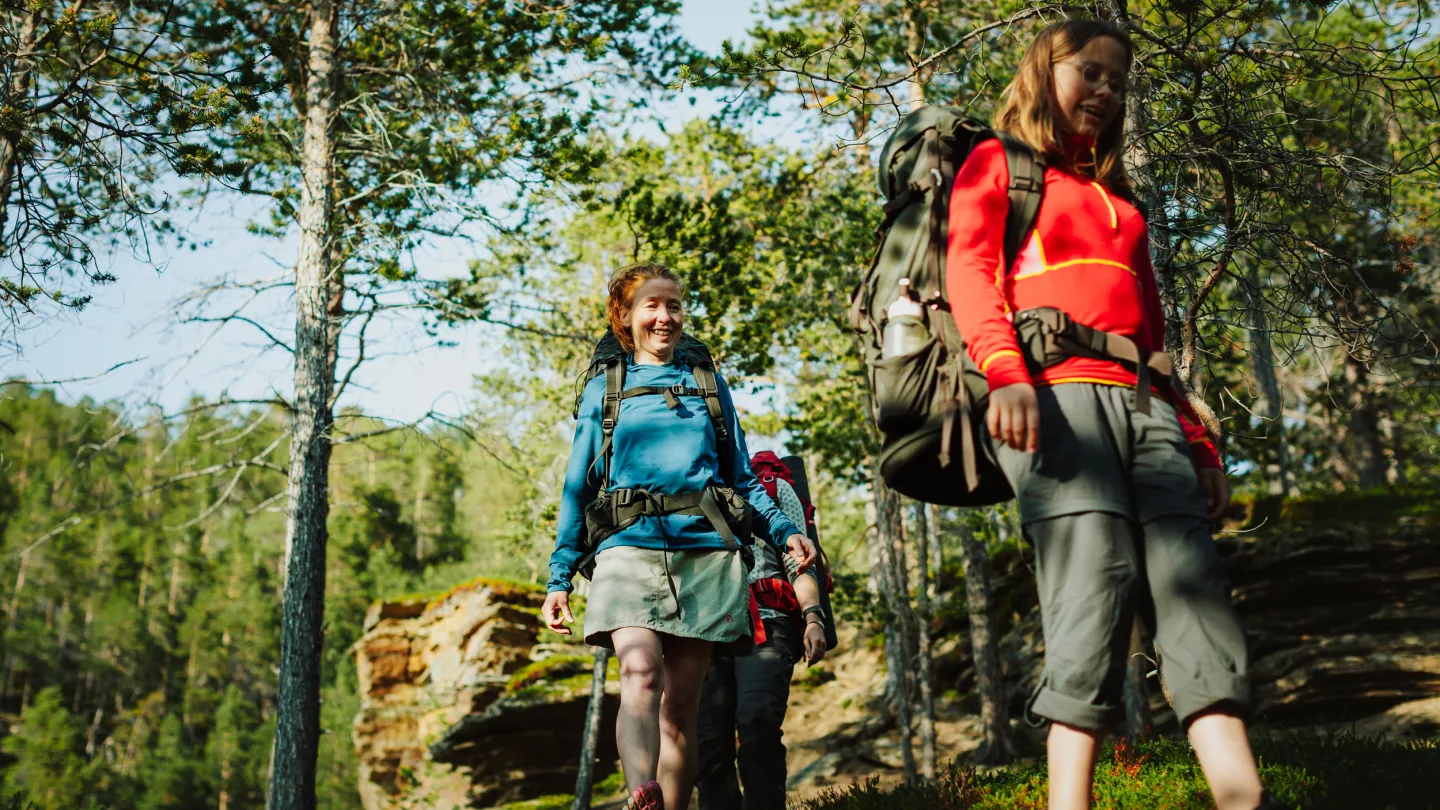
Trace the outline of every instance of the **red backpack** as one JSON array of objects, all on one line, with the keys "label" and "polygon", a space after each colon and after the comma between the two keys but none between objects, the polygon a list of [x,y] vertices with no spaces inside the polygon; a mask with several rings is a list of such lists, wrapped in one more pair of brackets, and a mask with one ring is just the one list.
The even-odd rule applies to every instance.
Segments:
[{"label": "red backpack", "polygon": [[751,467],[758,481],[775,502],[779,503],[777,481],[783,479],[792,487],[804,510],[805,525],[802,529],[815,545],[817,552],[817,564],[822,586],[820,596],[825,619],[824,626],[828,648],[834,649],[838,642],[833,613],[828,595],[834,590],[834,583],[828,560],[819,541],[818,530],[814,520],[815,508],[810,498],[806,473],[803,460],[798,456],[787,456],[784,460],[771,451],[759,451],[751,457]]}]

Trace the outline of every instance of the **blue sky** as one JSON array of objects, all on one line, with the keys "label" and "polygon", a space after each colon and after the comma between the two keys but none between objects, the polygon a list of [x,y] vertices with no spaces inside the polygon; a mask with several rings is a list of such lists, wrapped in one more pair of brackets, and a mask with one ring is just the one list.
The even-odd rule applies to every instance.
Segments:
[{"label": "blue sky", "polygon": [[[112,258],[111,270],[120,281],[94,291],[95,299],[83,313],[62,315],[21,336],[22,356],[8,359],[0,376],[41,381],[72,381],[53,384],[63,399],[119,400],[136,407],[149,399],[172,411],[193,396],[259,398],[290,391],[292,371],[283,352],[272,352],[257,359],[255,351],[266,342],[259,332],[234,325],[218,330],[207,324],[175,324],[176,303],[205,283],[223,275],[254,281],[284,273],[294,262],[295,242],[249,236],[242,226],[261,210],[258,200],[212,197],[184,223],[192,237],[208,242],[199,248],[157,254],[158,261],[144,264],[128,254]],[[368,413],[403,420],[414,419],[432,408],[453,415],[466,410],[474,374],[497,361],[492,352],[499,341],[498,326],[469,326],[441,335],[460,344],[452,348],[435,347],[414,324],[396,318],[376,335],[380,355],[366,363],[340,405],[359,405]],[[750,0],[685,0],[679,23],[683,34],[697,46],[713,53],[724,39],[741,40],[754,17]],[[480,246],[451,242],[421,251],[428,275],[461,274]],[[719,100],[703,93],[694,107],[682,98],[660,109],[667,128],[714,109]],[[289,330],[294,318],[288,300],[248,313],[259,320]]]}]

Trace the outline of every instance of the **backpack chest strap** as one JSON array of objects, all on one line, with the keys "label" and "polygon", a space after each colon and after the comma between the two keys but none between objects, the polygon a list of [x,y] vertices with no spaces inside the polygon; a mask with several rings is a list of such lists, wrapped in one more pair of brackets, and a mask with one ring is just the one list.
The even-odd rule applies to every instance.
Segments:
[{"label": "backpack chest strap", "polygon": [[704,391],[698,388],[688,387],[681,384],[667,386],[639,386],[627,389],[620,396],[621,401],[639,396],[654,395],[660,395],[665,398],[667,406],[670,410],[676,410],[679,406],[678,396],[705,396]]}]

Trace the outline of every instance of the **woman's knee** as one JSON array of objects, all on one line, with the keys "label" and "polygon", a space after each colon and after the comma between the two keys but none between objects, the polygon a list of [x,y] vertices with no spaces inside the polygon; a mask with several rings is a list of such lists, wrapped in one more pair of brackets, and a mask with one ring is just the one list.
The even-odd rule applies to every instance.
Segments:
[{"label": "woman's knee", "polygon": [[620,658],[619,671],[622,694],[653,694],[658,696],[664,689],[664,670],[662,658],[651,650],[635,649]]}]

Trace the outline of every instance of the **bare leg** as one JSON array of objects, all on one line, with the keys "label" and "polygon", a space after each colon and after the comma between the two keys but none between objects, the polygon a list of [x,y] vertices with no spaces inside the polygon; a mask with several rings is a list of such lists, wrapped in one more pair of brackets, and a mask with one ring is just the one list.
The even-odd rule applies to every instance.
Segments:
[{"label": "bare leg", "polygon": [[664,690],[659,712],[659,729],[660,749],[658,777],[665,800],[666,810],[687,810],[698,769],[697,719],[702,685],[708,665],[713,642],[667,636],[664,640]]},{"label": "bare leg", "polygon": [[649,628],[627,627],[614,630],[611,635],[619,663],[621,701],[616,728],[617,745],[628,792],[632,792],[644,784],[656,779],[661,749],[660,722],[661,699],[665,684],[665,673],[661,635]]},{"label": "bare leg", "polygon": [[1211,790],[1218,810],[1254,810],[1261,804],[1262,786],[1243,720],[1233,715],[1216,712],[1198,715],[1189,724],[1188,735]]},{"label": "bare leg", "polygon": [[1048,810],[1086,810],[1090,808],[1093,789],[1093,774],[1100,734],[1052,721],[1047,740],[1048,798]]}]

